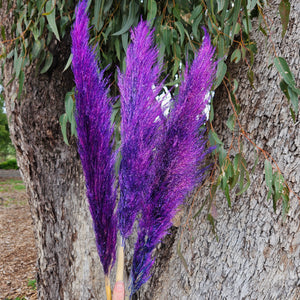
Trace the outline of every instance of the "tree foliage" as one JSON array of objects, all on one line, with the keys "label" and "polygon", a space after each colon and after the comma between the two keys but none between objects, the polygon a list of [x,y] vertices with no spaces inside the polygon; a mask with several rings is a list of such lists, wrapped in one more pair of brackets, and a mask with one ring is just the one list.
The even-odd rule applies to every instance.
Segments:
[{"label": "tree foliage", "polygon": [[7,116],[4,110],[4,100],[2,94],[0,94],[0,160],[5,160],[8,154],[14,154],[14,149],[11,142],[10,138],[9,133],[8,123]]},{"label": "tree foliage", "polygon": [[[257,46],[251,35],[254,20],[258,24],[258,28],[267,39],[271,34],[270,27],[265,18],[264,11],[268,4],[267,0],[182,0],[166,1],[144,0],[88,0],[88,6],[91,22],[90,26],[91,44],[100,60],[100,66],[111,79],[111,96],[117,95],[117,65],[123,72],[125,67],[125,54],[129,41],[129,29],[137,24],[142,17],[155,27],[155,38],[160,50],[160,55],[164,61],[164,73],[165,85],[173,88],[173,93],[177,92],[176,84],[180,81],[187,62],[191,62],[202,41],[203,33],[200,26],[206,26],[216,49],[216,54],[219,61],[216,80],[213,89],[222,84],[228,93],[228,100],[232,108],[232,112],[226,123],[229,131],[239,136],[235,141],[241,138],[250,142],[266,161],[265,176],[270,196],[273,196],[274,210],[280,197],[283,201],[283,216],[287,212],[289,205],[289,194],[291,190],[269,153],[257,147],[244,130],[239,121],[241,106],[236,96],[236,92],[239,86],[239,79],[231,76],[228,64],[245,64],[248,68],[249,85],[255,88],[253,66],[257,52]],[[14,78],[19,81],[19,90],[15,97],[20,99],[24,86],[24,69],[34,61],[36,66],[36,74],[49,73],[56,63],[56,44],[64,39],[68,39],[74,16],[75,2],[64,0],[40,0],[16,1],[8,0],[8,11],[13,11],[15,21],[10,33],[6,32],[4,25],[5,19],[1,25],[2,44],[1,58],[14,60]],[[241,143],[236,143],[234,151],[225,149],[222,141],[213,129],[214,111],[211,104],[209,124],[209,139],[211,144],[216,146],[214,153],[216,162],[210,177],[210,194],[206,200],[210,211],[211,204],[218,187],[224,192],[229,206],[231,206],[231,196],[234,191],[239,196],[250,186],[250,174],[258,161],[252,162],[253,167],[250,171]],[[276,69],[281,80],[280,87],[288,100],[292,118],[295,122],[298,117],[298,100],[300,93],[292,73],[285,58],[277,56],[274,45],[274,51],[270,53],[271,61],[269,66]],[[64,139],[67,143],[67,123],[71,122],[71,134],[76,135],[74,113],[74,91],[70,91],[65,98],[66,112],[60,118]],[[281,0],[278,9],[282,24],[282,38],[286,33],[289,21],[290,5],[289,0]],[[120,123],[120,105],[118,101],[113,107],[112,122]],[[70,54],[65,70],[70,66],[72,59]],[[116,141],[120,137],[116,131]]]}]

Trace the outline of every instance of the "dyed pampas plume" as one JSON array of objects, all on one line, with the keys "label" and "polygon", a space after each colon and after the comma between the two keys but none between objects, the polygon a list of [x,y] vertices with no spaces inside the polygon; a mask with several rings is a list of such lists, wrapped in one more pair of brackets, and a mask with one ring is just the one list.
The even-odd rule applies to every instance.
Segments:
[{"label": "dyed pampas plume", "polygon": [[87,188],[87,195],[95,233],[98,253],[104,270],[107,299],[111,299],[109,278],[111,269],[115,261],[117,228],[120,232],[121,240],[118,252],[118,262],[113,300],[124,300],[125,289],[123,279],[125,241],[130,236],[134,222],[139,215],[138,238],[135,246],[130,278],[130,291],[131,297],[149,279],[154,261],[153,250],[168,232],[179,205],[183,204],[185,197],[203,180],[205,171],[205,156],[210,151],[205,148],[207,142],[202,127],[206,121],[205,110],[208,100],[206,96],[211,88],[216,73],[216,63],[213,58],[214,50],[206,30],[204,41],[191,66],[186,66],[185,71],[178,95],[171,100],[169,113],[164,115],[160,102],[157,97],[163,86],[160,80],[162,65],[158,58],[158,50],[153,43],[154,29],[150,30],[147,22],[141,21],[135,29],[131,30],[131,43],[128,47],[126,55],[126,69],[123,73],[119,71],[119,82],[121,109],[121,142],[120,153],[122,158],[119,171],[120,200],[116,208],[116,199],[114,171],[115,155],[112,148],[113,132],[110,121],[112,111],[107,89],[107,82],[103,77],[103,71],[99,70],[95,54],[88,44],[88,18],[86,11],[87,0],[79,3],[76,9],[76,19],[71,33],[73,58],[72,65],[76,86],[76,118],[78,138],[78,149],[81,160]]},{"label": "dyed pampas plume", "polygon": [[147,194],[144,195],[142,205],[142,216],[139,222],[138,239],[136,243],[131,272],[131,296],[150,278],[150,271],[154,261],[152,253],[156,246],[167,233],[172,224],[171,220],[175,216],[178,206],[183,203],[185,198],[203,178],[205,170],[204,159],[207,153],[204,132],[199,129],[206,120],[204,110],[207,104],[207,94],[211,87],[215,73],[216,65],[213,59],[214,50],[210,42],[209,36],[205,30],[205,37],[201,48],[196,55],[191,67],[186,66],[184,79],[179,89],[179,94],[171,103],[172,108],[166,119],[161,119],[160,126],[156,135],[164,137],[159,139],[159,145],[151,149],[155,155],[153,162]]},{"label": "dyed pampas plume", "polygon": [[[150,32],[146,22],[140,22],[136,28],[131,32],[131,38],[132,42],[128,47],[126,59],[126,70],[124,74],[119,74],[119,86],[121,98],[121,151],[122,157],[119,174],[120,188],[121,193],[118,208],[119,229],[122,237],[127,238],[131,233],[132,226],[144,200],[148,196],[154,171],[153,163],[154,155],[154,150],[157,145],[160,138],[159,133],[160,123],[156,121],[157,117],[161,117],[162,111],[159,103],[156,98],[161,88],[159,81],[159,75],[161,71],[161,65],[157,63],[158,55],[158,51],[153,45],[153,30]],[[155,90],[152,85],[156,86]]]},{"label": "dyed pampas plume", "polygon": [[122,158],[120,166],[119,176],[120,188],[120,200],[118,206],[118,220],[119,228],[122,239],[122,243],[119,248],[118,255],[117,282],[123,282],[123,267],[125,239],[131,234],[132,227],[138,213],[151,192],[152,183],[155,172],[155,167],[153,163],[155,155],[155,150],[161,138],[160,131],[161,124],[157,121],[157,117],[162,118],[162,112],[160,104],[156,99],[163,85],[159,81],[159,76],[161,72],[161,65],[158,61],[158,50],[153,44],[153,29],[151,32],[146,22],[141,21],[135,29],[131,31],[131,37],[132,43],[128,46],[126,58],[126,70],[124,74],[119,73],[119,83],[121,107],[121,154]]},{"label": "dyed pampas plume", "polygon": [[114,181],[114,156],[112,152],[111,138],[113,133],[110,122],[111,111],[110,100],[107,96],[107,83],[103,76],[103,72],[99,72],[97,60],[93,51],[88,44],[89,35],[88,32],[88,17],[85,11],[86,5],[86,1],[82,1],[76,8],[76,19],[71,33],[72,39],[72,52],[73,56],[72,65],[76,86],[76,119],[78,138],[78,149],[86,182],[87,196],[95,234],[98,253],[104,270],[106,285],[107,299],[111,299],[109,277],[110,271],[115,261],[117,226],[117,219],[114,213],[115,203],[115,192],[113,187]]}]

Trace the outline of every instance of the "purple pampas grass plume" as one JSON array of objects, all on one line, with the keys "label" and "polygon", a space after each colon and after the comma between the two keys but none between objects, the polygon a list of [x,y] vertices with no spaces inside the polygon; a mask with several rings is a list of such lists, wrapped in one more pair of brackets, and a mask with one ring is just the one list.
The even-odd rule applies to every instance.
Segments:
[{"label": "purple pampas grass plume", "polygon": [[213,59],[214,49],[210,42],[209,36],[205,30],[205,39],[190,68],[186,67],[185,77],[180,87],[178,96],[173,100],[171,112],[167,118],[163,131],[164,137],[157,149],[154,163],[156,174],[151,186],[151,191],[142,206],[142,218],[140,219],[138,237],[135,247],[131,273],[131,296],[150,278],[150,270],[154,262],[152,253],[156,246],[167,233],[172,224],[172,219],[175,215],[179,205],[183,203],[185,198],[203,178],[205,169],[204,164],[205,155],[210,151],[206,149],[206,140],[200,128],[205,122],[204,110],[207,104],[207,94],[211,88],[215,74],[216,64]]},{"label": "purple pampas grass plume", "polygon": [[107,94],[107,83],[103,78],[103,71],[99,72],[97,61],[93,50],[89,47],[88,42],[89,37],[88,30],[88,17],[85,11],[87,2],[83,1],[78,4],[76,11],[76,19],[71,33],[72,39],[72,52],[73,56],[72,65],[76,86],[76,118],[78,138],[78,148],[86,181],[87,195],[95,233],[97,249],[104,271],[105,275],[108,275],[115,260],[116,245],[117,223],[116,215],[114,214],[115,202],[115,191],[113,187],[114,179],[114,156],[112,153],[112,146],[110,141],[113,133],[113,129],[110,124],[111,108]]},{"label": "purple pampas grass plume", "polygon": [[131,36],[132,42],[128,47],[126,61],[126,70],[124,74],[119,73],[119,86],[121,97],[121,134],[122,138],[121,149],[121,154],[122,158],[120,166],[119,178],[120,184],[120,201],[118,205],[118,220],[119,228],[123,241],[130,235],[134,221],[138,212],[140,211],[143,199],[149,195],[151,186],[152,179],[155,173],[153,162],[154,150],[157,146],[158,142],[161,137],[158,133],[161,125],[158,119],[162,117],[162,111],[159,102],[155,99],[161,89],[162,85],[159,81],[159,77],[161,70],[161,63],[158,62],[158,49],[153,46],[153,29],[151,32],[146,22],[141,21],[135,29],[131,31]]}]

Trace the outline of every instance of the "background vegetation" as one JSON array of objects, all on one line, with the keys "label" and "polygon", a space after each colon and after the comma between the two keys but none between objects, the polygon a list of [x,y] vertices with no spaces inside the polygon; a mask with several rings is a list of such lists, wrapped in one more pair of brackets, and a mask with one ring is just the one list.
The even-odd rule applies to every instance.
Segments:
[{"label": "background vegetation", "polygon": [[7,164],[8,167],[12,164],[12,160],[13,158],[15,162],[15,165],[11,168],[16,168],[15,151],[10,139],[9,134],[8,122],[4,106],[4,101],[3,97],[1,93],[2,89],[2,85],[0,91],[0,169],[5,167],[3,167],[3,161],[4,163],[7,159],[11,159],[10,160]]},{"label": "background vegetation", "polygon": [[[141,18],[146,19],[155,27],[156,42],[159,46],[161,56],[164,60],[166,84],[176,94],[178,84],[184,71],[186,63],[192,60],[194,53],[200,46],[203,34],[201,27],[206,27],[216,48],[216,57],[219,61],[216,81],[214,85],[215,90],[221,83],[225,87],[232,110],[226,124],[234,137],[231,149],[224,149],[223,143],[214,130],[214,109],[212,104],[208,124],[208,132],[210,144],[215,145],[214,158],[215,163],[209,178],[211,191],[205,203],[208,207],[209,219],[213,225],[213,217],[210,213],[210,207],[217,189],[222,189],[230,207],[232,194],[240,195],[246,191],[250,184],[250,172],[245,159],[247,154],[242,151],[243,140],[251,143],[258,153],[254,166],[261,157],[265,160],[265,181],[269,190],[268,197],[273,197],[273,206],[275,210],[278,202],[282,198],[282,212],[285,217],[289,207],[290,188],[284,179],[279,168],[269,153],[258,147],[248,136],[239,122],[239,115],[241,111],[241,104],[235,94],[239,85],[239,78],[233,78],[228,68],[229,63],[244,63],[248,68],[249,85],[254,88],[254,73],[252,69],[257,51],[256,41],[251,38],[252,26],[255,21],[261,33],[268,41],[271,37],[271,26],[263,12],[269,4],[266,0],[189,0],[158,1],[152,0],[99,0],[95,1],[89,0],[88,4],[91,22],[90,43],[94,46],[102,68],[106,68],[106,75],[110,76],[112,97],[118,95],[116,83],[118,67],[123,71],[125,64],[125,52],[129,42],[129,29],[136,25]],[[9,35],[13,38],[7,39],[3,23],[1,26],[2,46],[0,58],[14,60],[14,78],[19,81],[19,91],[13,97],[21,99],[24,83],[24,68],[28,67],[33,61],[37,62],[36,74],[50,72],[57,62],[56,45],[63,39],[70,39],[69,34],[74,17],[75,2],[64,0],[40,0],[16,1],[15,7],[12,0],[8,0],[8,12],[12,10],[16,20]],[[280,87],[289,102],[291,116],[295,122],[298,117],[298,99],[300,91],[296,86],[295,80],[285,59],[277,56],[275,44],[272,46],[268,67],[276,69],[281,80]],[[69,136],[76,135],[74,115],[74,89],[65,96],[65,112],[60,118],[63,137],[67,144]],[[289,22],[290,4],[289,0],[281,0],[278,9],[282,23],[282,38],[285,34]],[[120,117],[118,100],[114,106],[112,121],[119,125]],[[71,54],[65,69],[70,67],[72,58]],[[116,140],[120,138],[116,129]]]}]

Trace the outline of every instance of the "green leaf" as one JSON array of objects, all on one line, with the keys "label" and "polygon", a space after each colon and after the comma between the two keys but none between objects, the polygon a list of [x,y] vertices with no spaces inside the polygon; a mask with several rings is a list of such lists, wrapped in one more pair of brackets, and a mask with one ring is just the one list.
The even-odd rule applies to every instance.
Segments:
[{"label": "green leaf", "polygon": [[264,165],[265,174],[265,178],[266,184],[270,191],[271,190],[272,192],[272,183],[273,175],[272,166],[270,162],[266,158]]},{"label": "green leaf", "polygon": [[38,57],[39,54],[41,49],[42,49],[42,45],[40,41],[38,40],[34,42],[33,46],[31,51],[32,57],[33,60]]},{"label": "green leaf", "polygon": [[282,27],[282,38],[284,37],[288,26],[289,21],[290,9],[290,4],[289,0],[281,0],[280,4],[279,5],[279,11],[281,19]]},{"label": "green leaf", "polygon": [[225,43],[224,38],[221,36],[220,35],[217,39],[217,44],[218,58],[223,59],[225,55],[225,45],[224,47]]},{"label": "green leaf", "polygon": [[277,171],[276,171],[273,176],[273,185],[275,188],[275,192],[278,192],[276,193],[281,194],[283,189],[284,178],[283,178],[282,174],[281,174]]},{"label": "green leaf", "polygon": [[[241,168],[240,175],[239,187],[240,191],[235,195],[239,196],[245,192],[249,187],[251,182],[250,179],[249,173],[247,169],[247,164],[244,158],[241,155],[240,164],[240,170]],[[244,181],[246,175],[246,185]]]},{"label": "green leaf", "polygon": [[267,38],[268,35],[265,29],[260,25],[259,24],[259,29]]},{"label": "green leaf", "polygon": [[73,108],[74,104],[73,99],[70,93],[67,93],[65,99],[65,109],[67,117],[67,119],[69,122],[72,118],[73,114]]},{"label": "green leaf", "polygon": [[73,112],[70,122],[71,124],[71,134],[72,136],[76,136],[77,138],[76,123],[75,117]]},{"label": "green leaf", "polygon": [[51,52],[48,52],[46,56],[45,64],[44,65],[41,71],[39,72],[42,74],[46,73],[48,71],[52,64],[53,60],[53,56]]},{"label": "green leaf", "polygon": [[231,56],[231,62],[239,63],[238,62],[240,61],[241,57],[241,51],[239,49],[235,49]]},{"label": "green leaf", "polygon": [[[231,24],[233,25],[233,29],[236,26],[238,19],[240,11],[241,5],[241,0],[237,0],[235,1],[234,2],[234,7],[232,8],[233,10],[233,14],[231,20]],[[231,39],[233,42],[234,36],[234,35],[232,35]]]},{"label": "green leaf", "polygon": [[257,2],[257,0],[248,0],[247,3],[247,10],[251,11],[252,10],[253,10]]},{"label": "green leaf", "polygon": [[199,29],[199,25],[202,19],[202,14],[200,14],[194,21],[192,25],[192,32],[195,39],[198,40],[200,39],[199,32],[200,32]]},{"label": "green leaf", "polygon": [[227,66],[224,61],[220,61],[218,65],[217,73],[216,75],[216,79],[214,83],[214,89],[215,89],[221,84],[224,77],[227,71]]},{"label": "green leaf", "polygon": [[67,117],[66,113],[65,113],[61,115],[59,120],[60,124],[63,137],[64,142],[68,145],[69,145],[68,139],[67,136]]},{"label": "green leaf", "polygon": [[240,173],[238,169],[236,172],[234,172],[233,176],[230,180],[230,189],[233,189],[236,185],[238,181]]},{"label": "green leaf", "polygon": [[25,77],[23,70],[20,71],[19,80],[19,86],[18,97],[17,95],[18,99],[20,99],[23,89]]},{"label": "green leaf", "polygon": [[72,52],[69,57],[65,67],[64,68],[63,72],[64,72],[68,69],[72,62],[73,56]]},{"label": "green leaf", "polygon": [[215,222],[213,216],[210,214],[207,215],[207,220],[208,220],[212,227],[212,230],[214,234],[216,237],[217,241],[219,240],[218,236],[216,232],[215,226]]},{"label": "green leaf", "polygon": [[235,78],[233,81],[233,91],[232,92],[233,94],[237,91],[238,87],[238,82]]},{"label": "green leaf", "polygon": [[290,70],[288,65],[285,59],[281,57],[275,57],[274,59],[274,63],[278,71],[285,81],[290,87],[295,88],[296,83],[293,75]]},{"label": "green leaf", "polygon": [[105,4],[103,12],[104,10],[104,14],[107,14],[109,10],[110,9],[112,4],[113,4],[113,0],[107,0],[109,1],[105,1]]},{"label": "green leaf", "polygon": [[102,19],[102,15],[103,7],[105,1],[100,0],[96,0],[98,1],[95,1],[94,10],[94,15],[93,24],[94,24],[97,31],[99,32],[103,26],[104,23]]},{"label": "green leaf", "polygon": [[179,68],[180,60],[179,59],[175,59],[173,66],[172,74],[172,78],[174,78],[174,77],[177,72]]},{"label": "green leaf", "polygon": [[194,22],[195,19],[199,16],[202,11],[202,6],[200,3],[199,5],[195,7],[193,11],[191,13],[190,21],[193,22]]},{"label": "green leaf", "polygon": [[16,73],[16,77],[18,78],[20,74],[22,66],[23,59],[21,55],[20,56],[14,59],[14,68]]},{"label": "green leaf", "polygon": [[238,23],[237,22],[234,28],[234,35],[239,34],[241,27],[242,26]]},{"label": "green leaf", "polygon": [[56,23],[55,16],[55,11],[56,13],[55,4],[53,8],[52,7],[52,1],[50,0],[46,3],[46,14],[45,14],[48,22],[52,31],[55,35],[58,40],[60,41],[60,39]]},{"label": "green leaf", "polygon": [[[127,32],[123,34],[122,34],[121,38],[122,42],[122,45],[125,52],[127,51],[128,43],[128,32]],[[124,62],[125,64],[125,59]]]},{"label": "green leaf", "polygon": [[224,22],[226,14],[227,14],[227,10],[229,2],[229,0],[225,0],[225,1],[222,11],[220,19],[220,24],[223,31],[225,23],[226,22]]},{"label": "green leaf", "polygon": [[228,203],[229,208],[230,207],[231,209],[231,201],[229,193],[229,187],[227,183],[225,186],[224,192]]},{"label": "green leaf", "polygon": [[217,13],[218,13],[223,10],[225,4],[225,0],[217,0],[217,6],[218,4]]},{"label": "green leaf", "polygon": [[129,5],[129,10],[128,17],[126,21],[120,30],[111,35],[115,36],[122,35],[125,33],[127,33],[130,28],[133,24],[135,19],[136,9],[135,5],[135,1],[131,1]]},{"label": "green leaf", "polygon": [[293,110],[296,116],[298,115],[299,102],[298,95],[293,89],[288,86],[288,91],[290,98]]},{"label": "green leaf", "polygon": [[213,98],[212,96],[210,106],[210,110],[209,121],[212,122],[214,118],[214,111],[213,102]]},{"label": "green leaf", "polygon": [[150,22],[151,27],[152,26],[155,20],[155,19],[157,12],[157,4],[155,0],[148,0],[147,6],[148,10],[147,17],[147,21]]},{"label": "green leaf", "polygon": [[184,27],[182,23],[178,21],[179,22],[175,22],[176,27],[178,28],[180,35],[180,44],[183,45],[185,33],[184,32]]},{"label": "green leaf", "polygon": [[253,89],[254,87],[254,73],[250,68],[247,72],[247,76],[250,84]]},{"label": "green leaf", "polygon": [[237,153],[234,158],[234,165],[233,163],[234,169],[235,171],[239,170],[241,161],[241,153]]},{"label": "green leaf", "polygon": [[222,167],[226,158],[227,154],[226,150],[224,149],[223,145],[220,145],[217,149],[217,150],[219,154],[219,165]]},{"label": "green leaf", "polygon": [[214,142],[213,145],[217,144],[222,145],[223,145],[223,142],[220,140],[215,131],[210,130],[209,136],[210,135]]},{"label": "green leaf", "polygon": [[288,84],[282,79],[280,83],[280,87],[285,96],[287,97],[290,102],[290,96],[288,90]]},{"label": "green leaf", "polygon": [[227,127],[232,131],[234,130],[235,124],[235,118],[234,114],[231,114],[228,119],[226,123]]}]

